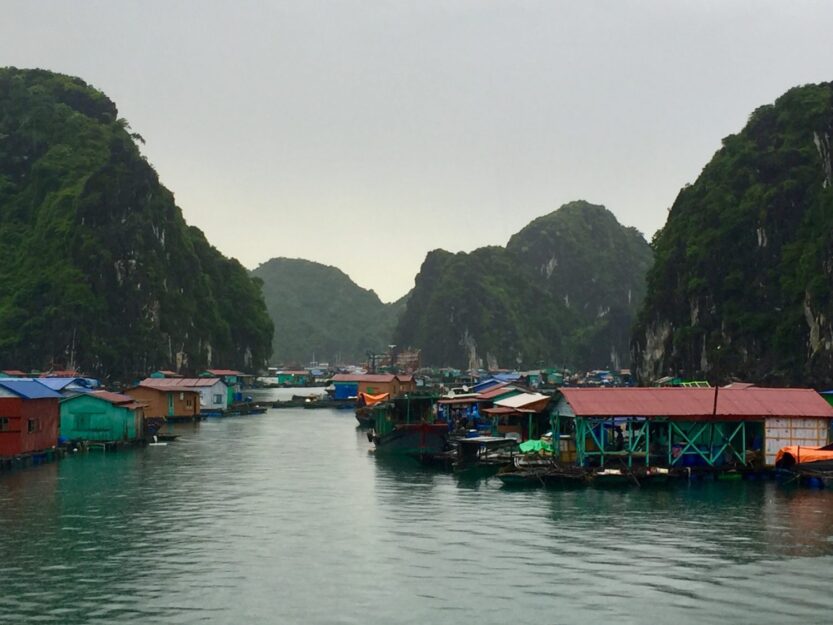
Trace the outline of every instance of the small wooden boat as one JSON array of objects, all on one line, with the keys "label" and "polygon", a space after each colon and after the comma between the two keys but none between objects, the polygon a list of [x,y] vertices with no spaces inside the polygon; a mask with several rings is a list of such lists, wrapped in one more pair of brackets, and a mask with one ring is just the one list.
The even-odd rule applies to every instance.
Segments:
[{"label": "small wooden boat", "polygon": [[506,487],[522,488],[539,487],[544,487],[543,472],[536,470],[499,470],[496,476],[502,483]]},{"label": "small wooden boat", "polygon": [[513,464],[513,452],[517,450],[517,441],[501,437],[481,436],[458,438],[456,441],[457,457],[452,466],[455,474],[459,477],[474,479],[478,479],[495,475],[501,468]]},{"label": "small wooden boat", "polygon": [[581,487],[587,486],[589,482],[588,475],[586,471],[578,467],[563,467],[555,465],[542,474],[541,479],[546,487],[562,488]]}]

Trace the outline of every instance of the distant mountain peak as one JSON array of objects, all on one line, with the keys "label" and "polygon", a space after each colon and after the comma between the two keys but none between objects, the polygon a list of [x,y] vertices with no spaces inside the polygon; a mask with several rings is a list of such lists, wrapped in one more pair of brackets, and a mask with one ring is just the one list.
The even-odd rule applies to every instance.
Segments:
[{"label": "distant mountain peak", "polygon": [[499,362],[509,366],[538,366],[541,362],[606,366],[625,361],[631,320],[644,292],[644,275],[651,262],[650,246],[635,229],[623,227],[606,208],[582,200],[566,204],[555,211],[538,218],[510,238],[506,248],[493,246],[455,255],[439,249],[429,252],[415,281],[416,286],[396,329],[395,341],[423,348],[424,362],[470,366],[473,361]]},{"label": "distant mountain peak", "polygon": [[263,281],[263,290],[268,310],[275,326],[272,361],[276,363],[292,363],[301,364],[309,361],[314,352],[318,360],[353,362],[363,361],[368,351],[380,353],[387,349],[397,317],[404,304],[403,300],[390,304],[383,303],[374,290],[361,288],[344,272],[338,268],[313,261],[278,257],[264,262],[253,271],[252,275]]}]

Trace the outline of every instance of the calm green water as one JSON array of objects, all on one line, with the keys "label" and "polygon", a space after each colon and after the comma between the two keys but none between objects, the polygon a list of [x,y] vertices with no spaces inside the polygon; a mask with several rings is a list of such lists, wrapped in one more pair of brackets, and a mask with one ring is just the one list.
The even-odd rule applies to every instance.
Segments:
[{"label": "calm green water", "polygon": [[385,463],[368,453],[369,445],[349,412],[282,410],[260,416],[211,421],[182,429],[183,437],[174,444],[125,452],[76,456],[59,463],[0,476],[0,623],[351,623],[374,624],[407,623],[688,623],[820,623],[833,621],[833,493],[784,489],[770,483],[723,483],[639,491],[506,491],[494,480],[472,484],[410,465]]}]

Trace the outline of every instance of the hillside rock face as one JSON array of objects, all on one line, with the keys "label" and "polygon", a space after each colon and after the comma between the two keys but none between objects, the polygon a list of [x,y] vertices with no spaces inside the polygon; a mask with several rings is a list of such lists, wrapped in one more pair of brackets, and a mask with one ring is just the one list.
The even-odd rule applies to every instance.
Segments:
[{"label": "hillside rock face", "polygon": [[828,386],[833,382],[833,304],[833,169],[830,150],[833,137],[833,87],[827,83],[793,88],[772,104],[757,109],[739,134],[729,136],[693,185],[683,188],[672,206],[667,223],[654,239],[655,263],[649,274],[647,294],[632,341],[634,363],[643,382],[671,373],[720,381],[735,378],[765,384],[813,385]]},{"label": "hillside rock face", "polygon": [[465,367],[536,367],[545,363],[581,368],[626,366],[631,325],[645,292],[644,275],[651,262],[651,250],[641,234],[632,228],[625,228],[606,208],[578,200],[536,220],[511,237],[507,247],[485,247],[470,253],[451,254],[440,249],[429,253],[415,281],[415,288],[394,334],[394,342],[422,347],[424,362]]},{"label": "hillside rock face", "polygon": [[373,291],[360,288],[344,273],[337,268],[302,259],[274,258],[261,265],[251,273],[262,282],[266,304],[275,327],[272,362],[286,364],[306,364],[314,358],[321,362],[363,362],[367,352],[387,353],[397,316],[404,306],[404,299],[392,304],[384,304]]},{"label": "hillside rock face", "polygon": [[0,291],[0,362],[4,367],[30,369],[76,367],[90,374],[128,380],[157,368],[197,370],[211,365],[251,369],[264,366],[271,350],[272,327],[258,285],[236,260],[224,258],[196,228],[187,226],[171,192],[160,184],[156,173],[136,148],[142,137],[130,133],[126,121],[119,119],[114,102],[79,79],[44,70],[0,69]]}]

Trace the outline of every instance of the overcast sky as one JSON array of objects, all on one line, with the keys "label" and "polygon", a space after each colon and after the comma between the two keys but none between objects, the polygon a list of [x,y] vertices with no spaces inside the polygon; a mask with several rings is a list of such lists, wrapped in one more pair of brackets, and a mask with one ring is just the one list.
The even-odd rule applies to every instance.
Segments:
[{"label": "overcast sky", "polygon": [[148,144],[142,148],[190,222],[204,230],[211,243],[251,268],[274,256],[302,257],[337,266],[388,301],[405,294],[429,249],[468,251],[483,245],[502,244],[529,221],[577,198],[607,205],[623,224],[635,226],[649,238],[661,227],[680,187],[694,180],[726,135],[741,129],[751,111],[795,85],[833,79],[833,2],[753,1],[562,2],[414,1],[266,2],[153,1],[49,2],[0,0],[0,65],[39,67],[76,75],[105,92]]}]

